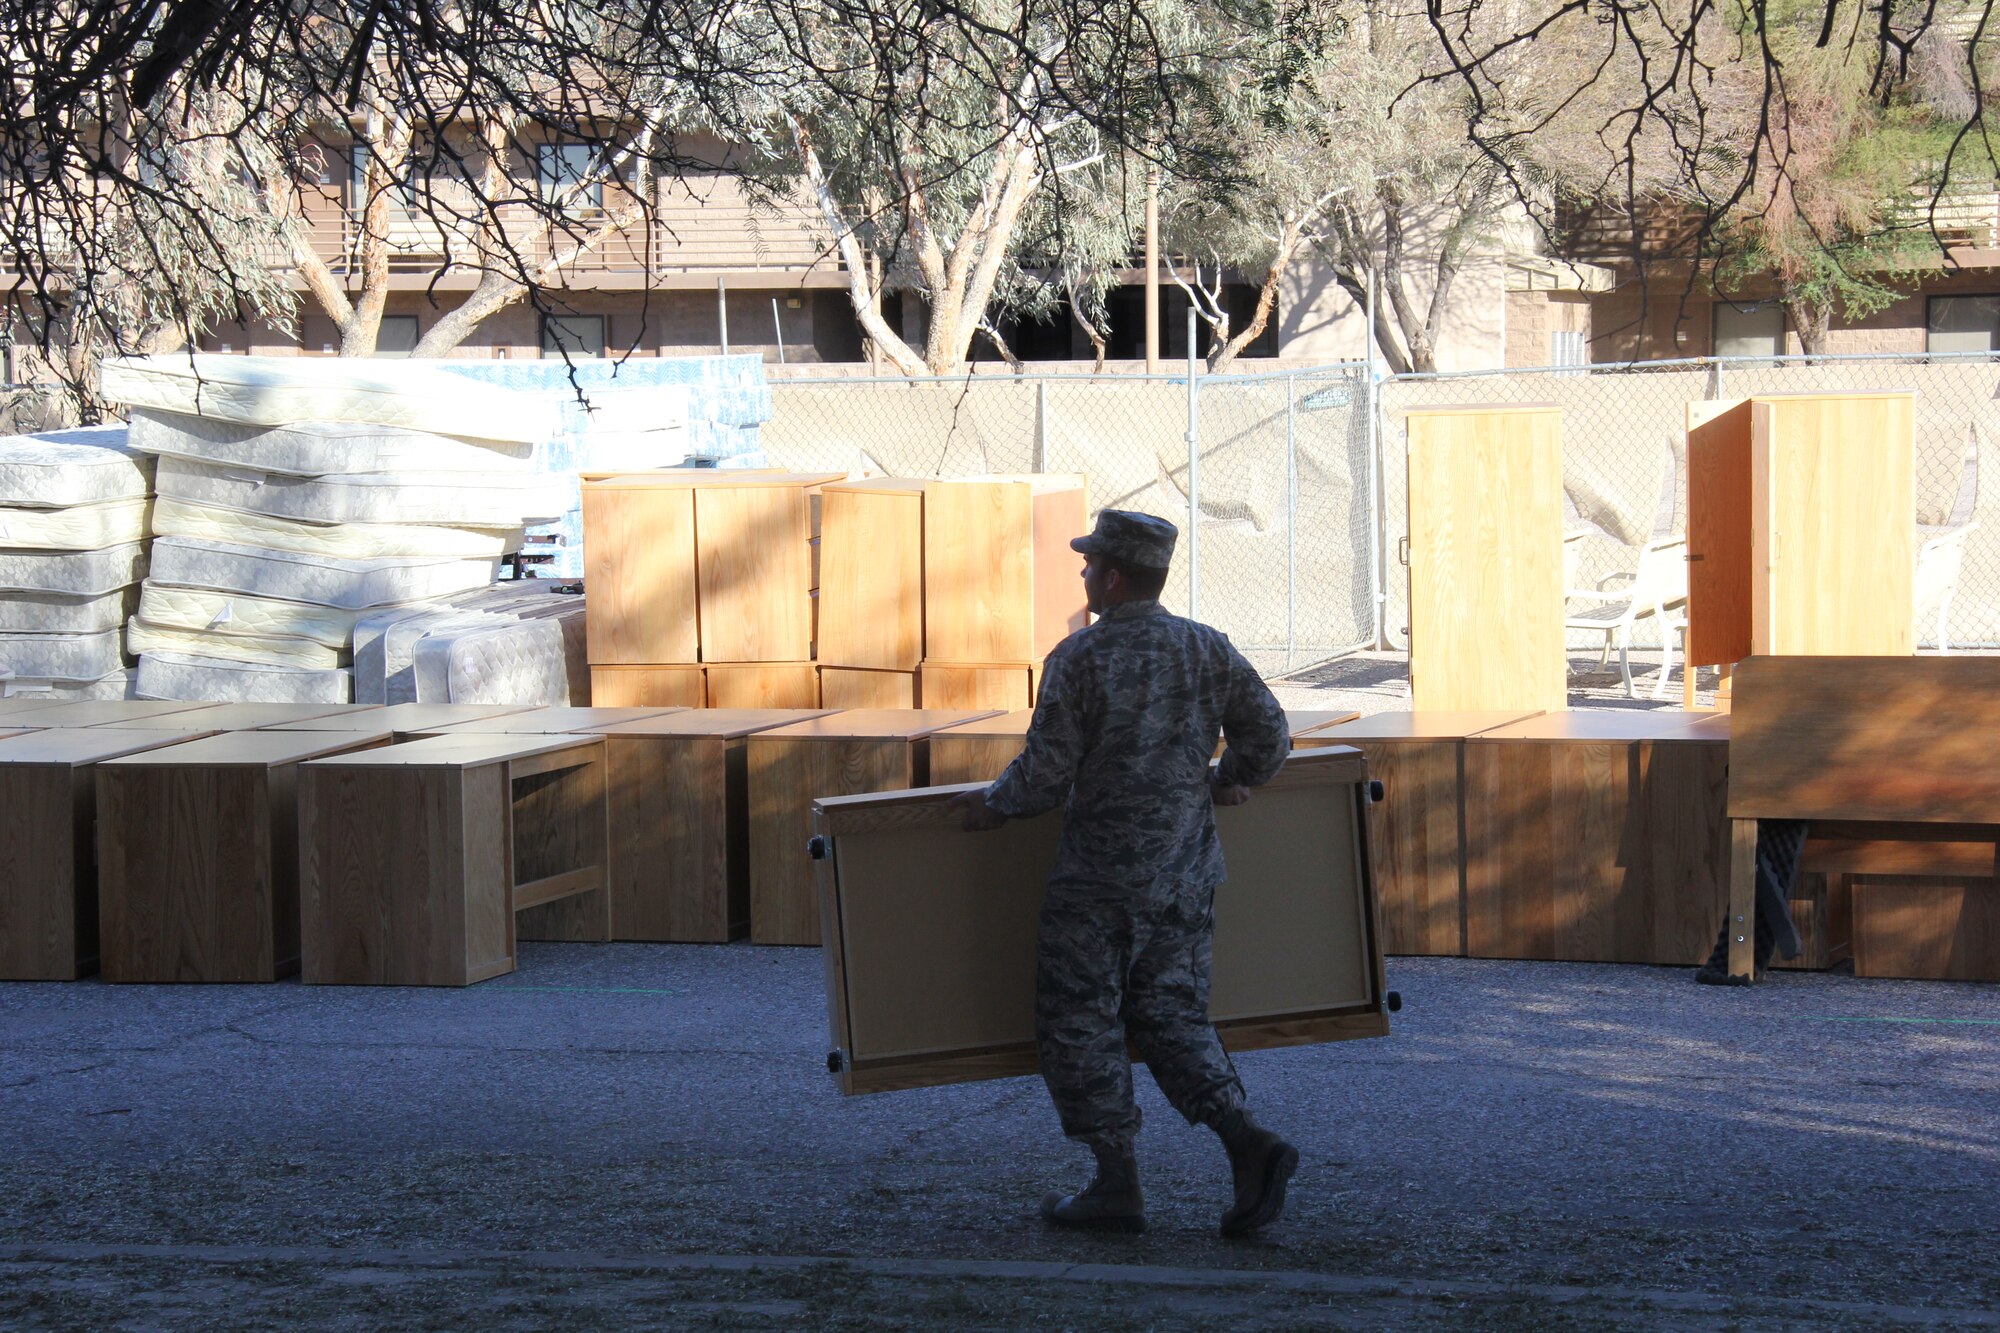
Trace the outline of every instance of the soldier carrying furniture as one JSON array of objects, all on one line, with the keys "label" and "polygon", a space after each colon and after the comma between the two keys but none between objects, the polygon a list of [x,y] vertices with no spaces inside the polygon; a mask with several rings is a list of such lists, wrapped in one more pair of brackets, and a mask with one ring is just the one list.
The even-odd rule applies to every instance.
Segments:
[{"label": "soldier carrying furniture", "polygon": [[[1086,557],[1082,575],[1093,622],[1050,652],[1024,751],[990,787],[954,798],[972,832],[1064,807],[1064,831],[1041,911],[1037,950],[1037,1035],[1041,1068],[1066,1134],[1095,1154],[1097,1175],[1080,1193],[1048,1195],[1042,1213],[1054,1225],[1138,1232],[1146,1225],[1134,1151],[1141,1118],[1134,1099],[1128,1039],[1177,1111],[1219,1133],[1230,1158],[1235,1198],[1220,1220],[1224,1235],[1250,1234],[1277,1220],[1299,1153],[1250,1117],[1241,1083],[1208,1018],[1215,890],[1225,877],[1212,806],[1240,803],[1278,772],[1290,748],[1286,720],[1272,692],[1222,632],[1166,612],[1159,603],[1177,536],[1175,525],[1151,515],[1105,509],[1092,533],[1070,543]],[[1211,777],[1209,765],[1220,732],[1230,743]]]}]

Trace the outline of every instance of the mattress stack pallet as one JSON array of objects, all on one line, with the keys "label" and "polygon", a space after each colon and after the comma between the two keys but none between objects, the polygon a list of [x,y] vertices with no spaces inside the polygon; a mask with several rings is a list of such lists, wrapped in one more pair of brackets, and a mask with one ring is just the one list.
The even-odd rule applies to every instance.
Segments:
[{"label": "mattress stack pallet", "polygon": [[145,571],[154,472],[152,460],[131,450],[124,426],[104,426],[0,438],[0,698],[27,695],[59,699],[123,699],[134,686],[120,633]]},{"label": "mattress stack pallet", "polygon": [[351,663],[357,622],[384,609],[429,603],[491,587],[501,556],[519,547],[524,523],[560,510],[559,489],[533,467],[534,448],[554,429],[555,409],[549,398],[474,383],[436,368],[408,363],[184,355],[106,360],[101,377],[104,395],[131,409],[131,447],[158,457],[152,562],[127,635],[127,648],[139,657],[137,691],[142,697],[264,702],[349,703],[356,693]]}]

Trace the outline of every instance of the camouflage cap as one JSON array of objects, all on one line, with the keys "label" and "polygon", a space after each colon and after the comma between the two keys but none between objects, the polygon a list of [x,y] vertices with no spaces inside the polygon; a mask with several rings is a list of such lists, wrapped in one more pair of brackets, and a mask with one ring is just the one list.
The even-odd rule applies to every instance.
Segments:
[{"label": "camouflage cap", "polygon": [[1102,555],[1140,568],[1163,569],[1169,568],[1178,533],[1177,527],[1167,520],[1143,513],[1106,509],[1099,511],[1094,532],[1070,541],[1071,548],[1086,555]]}]

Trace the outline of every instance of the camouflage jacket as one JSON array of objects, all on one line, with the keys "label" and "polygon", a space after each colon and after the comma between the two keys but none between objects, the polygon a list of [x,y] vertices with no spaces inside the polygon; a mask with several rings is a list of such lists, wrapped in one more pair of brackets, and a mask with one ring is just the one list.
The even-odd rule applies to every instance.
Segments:
[{"label": "camouflage jacket", "polygon": [[988,805],[1011,818],[1037,815],[1065,804],[1065,825],[1053,878],[1133,885],[1169,875],[1208,885],[1223,882],[1225,869],[1209,796],[1209,764],[1220,733],[1230,742],[1219,764],[1218,782],[1254,786],[1271,780],[1289,752],[1289,734],[1283,711],[1256,671],[1219,630],[1167,613],[1154,601],[1121,604],[1056,647],[1045,662],[1038,703],[1022,754],[987,788]]}]

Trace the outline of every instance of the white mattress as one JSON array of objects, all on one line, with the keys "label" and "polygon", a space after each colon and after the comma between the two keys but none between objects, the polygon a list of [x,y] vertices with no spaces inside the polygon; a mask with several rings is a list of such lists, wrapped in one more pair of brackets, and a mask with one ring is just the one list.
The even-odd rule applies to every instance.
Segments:
[{"label": "white mattress", "polygon": [[53,508],[0,507],[0,548],[54,550],[93,550],[142,540],[148,535],[151,501],[142,497]]},{"label": "white mattress", "polygon": [[94,633],[117,628],[131,611],[137,589],[121,588],[103,594],[82,596],[60,593],[0,591],[0,632]]},{"label": "white mattress", "polygon": [[119,630],[71,634],[48,632],[0,633],[0,678],[11,677],[73,681],[95,681],[125,666]]},{"label": "white mattress", "polygon": [[131,669],[121,668],[96,680],[76,681],[22,678],[0,678],[0,698],[30,697],[64,702],[75,701],[121,700],[135,697],[136,675]]},{"label": "white mattress", "polygon": [[149,653],[140,658],[135,689],[138,698],[225,702],[351,703],[352,677],[347,669],[307,670],[172,653]]},{"label": "white mattress", "polygon": [[138,582],[144,575],[147,565],[147,548],[144,543],[133,542],[98,550],[82,551],[0,550],[0,590],[89,595],[107,593]]},{"label": "white mattress", "polygon": [[[576,702],[579,682],[587,681],[589,667],[580,660],[582,618],[580,606],[573,615],[440,630],[416,642],[413,659],[417,701],[511,704],[566,705]],[[567,632],[574,621],[574,634]]]},{"label": "white mattress", "polygon": [[0,438],[0,505],[52,508],[148,496],[153,460],[128,448],[126,426],[112,425]]},{"label": "white mattress", "polygon": [[368,703],[415,702],[419,697],[414,669],[416,647],[429,634],[509,624],[524,617],[545,616],[580,605],[577,598],[517,584],[501,584],[471,593],[456,595],[430,606],[397,608],[365,617],[357,623],[354,638],[355,702]]},{"label": "white mattress", "polygon": [[149,583],[138,602],[137,619],[153,627],[220,634],[305,639],[334,648],[350,647],[355,620],[370,612],[360,609],[343,609],[245,594]]},{"label": "white mattress", "polygon": [[217,633],[150,626],[135,618],[126,625],[126,646],[131,653],[141,656],[155,652],[204,656],[236,661],[312,669],[325,669],[348,665],[348,651],[343,647],[333,647],[305,639]]},{"label": "white mattress", "polygon": [[546,518],[562,512],[566,501],[556,480],[533,473],[358,472],[307,478],[216,466],[168,456],[160,460],[155,482],[160,495],[213,508],[320,523],[433,524],[493,528],[520,527],[528,518]]},{"label": "white mattress", "polygon": [[686,385],[655,385],[629,388],[591,387],[584,394],[584,409],[588,433],[594,438],[601,433],[625,434],[679,431],[685,428],[689,418],[690,392]]},{"label": "white mattress", "polygon": [[491,584],[495,571],[495,561],[416,557],[388,557],[364,560],[350,560],[246,546],[162,536],[153,545],[148,583],[214,590],[354,610],[434,598]]},{"label": "white mattress", "polygon": [[181,354],[103,359],[100,368],[100,392],[105,399],[137,409],[172,412],[251,424],[277,426],[320,421],[362,422],[483,440],[536,443],[552,436],[559,425],[559,409],[552,395],[528,393],[478,381],[414,361]]},{"label": "white mattress", "polygon": [[406,556],[424,556],[495,560],[521,545],[521,528],[497,529],[395,524],[320,524],[214,508],[171,499],[155,501],[153,524],[156,535],[246,545],[346,559]]},{"label": "white mattress", "polygon": [[428,432],[362,422],[311,421],[268,427],[144,409],[132,411],[129,444],[143,453],[174,456],[227,467],[244,467],[299,476],[400,471],[456,472],[521,471],[532,468],[532,444],[496,441],[476,442]]}]

